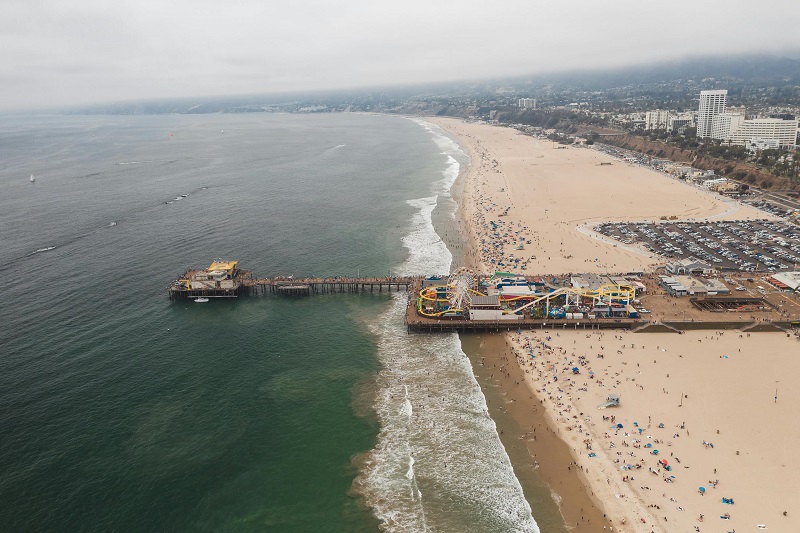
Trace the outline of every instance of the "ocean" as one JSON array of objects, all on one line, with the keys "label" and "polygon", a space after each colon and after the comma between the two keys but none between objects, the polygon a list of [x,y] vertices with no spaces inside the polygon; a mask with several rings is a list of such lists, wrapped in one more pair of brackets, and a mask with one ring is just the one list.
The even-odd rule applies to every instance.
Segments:
[{"label": "ocean", "polygon": [[408,294],[329,294],[295,299],[256,295],[201,304],[169,301],[165,287],[189,267],[204,267],[217,258],[236,260],[257,275],[334,276],[448,273],[461,250],[446,246],[441,233],[455,231],[451,186],[468,157],[437,126],[400,117],[346,114],[296,115],[6,116],[0,126],[0,264],[3,270],[0,353],[0,520],[4,530],[207,531],[539,531],[457,335],[408,335],[402,322]]}]

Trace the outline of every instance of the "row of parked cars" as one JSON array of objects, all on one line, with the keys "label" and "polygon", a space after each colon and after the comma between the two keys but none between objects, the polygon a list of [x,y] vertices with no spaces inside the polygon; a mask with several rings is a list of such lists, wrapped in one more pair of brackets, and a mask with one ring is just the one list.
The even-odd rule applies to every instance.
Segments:
[{"label": "row of parked cars", "polygon": [[712,264],[720,269],[746,271],[773,271],[791,269],[800,262],[800,228],[785,223],[768,220],[751,221],[690,222],[668,223],[603,223],[594,228],[598,232],[619,240],[627,244],[640,243],[647,249],[666,258],[694,257]]},{"label": "row of parked cars", "polygon": [[763,211],[765,211],[777,216],[785,219],[789,219],[793,217],[793,211],[785,208],[763,200],[756,200],[758,201],[747,202],[751,205]]}]

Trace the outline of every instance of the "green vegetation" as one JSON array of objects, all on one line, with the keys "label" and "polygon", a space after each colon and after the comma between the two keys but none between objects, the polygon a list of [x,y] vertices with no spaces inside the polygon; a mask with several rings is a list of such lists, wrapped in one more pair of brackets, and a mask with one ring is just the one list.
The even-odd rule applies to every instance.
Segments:
[{"label": "green vegetation", "polygon": [[[696,129],[688,127],[684,134],[659,130],[644,131],[640,130],[628,132],[629,134],[645,138],[651,141],[664,143],[667,145],[691,151],[695,156],[705,156],[737,163],[747,163],[776,176],[788,178],[794,181],[800,181],[800,164],[797,160],[797,154],[784,150],[769,149],[758,152],[750,152],[743,146],[727,144],[721,141],[708,139],[702,140],[696,139]],[[742,171],[733,172],[735,165],[726,165],[722,173],[752,184],[756,182],[756,176]],[[664,157],[664,150],[647,149],[646,154],[658,157]]]}]

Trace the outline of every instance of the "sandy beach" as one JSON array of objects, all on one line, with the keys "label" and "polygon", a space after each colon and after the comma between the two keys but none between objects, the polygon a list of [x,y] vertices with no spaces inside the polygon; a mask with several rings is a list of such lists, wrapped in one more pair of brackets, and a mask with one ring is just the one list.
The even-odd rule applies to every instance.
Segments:
[{"label": "sandy beach", "polygon": [[[471,260],[486,273],[497,269],[530,274],[641,271],[653,267],[658,261],[650,254],[612,243],[589,231],[593,224],[605,221],[657,221],[663,216],[675,216],[685,220],[774,218],[764,212],[666,177],[651,170],[621,161],[597,150],[577,147],[565,147],[524,135],[513,129],[450,119],[436,118],[430,120],[451,133],[468,153],[472,162],[466,172],[462,205],[472,244]],[[521,243],[525,249],[516,250]]]},{"label": "sandy beach", "polygon": [[[545,406],[560,436],[569,444],[591,490],[620,531],[755,531],[760,523],[775,531],[790,531],[800,513],[798,466],[792,463],[800,438],[793,414],[800,397],[800,390],[790,377],[800,370],[798,339],[781,334],[700,331],[683,334],[637,334],[622,330],[590,333],[573,331],[524,332],[510,336],[527,380]],[[598,409],[610,394],[620,395],[621,405],[616,408]]]},{"label": "sandy beach", "polygon": [[[542,407],[552,430],[571,448],[570,460],[538,451],[539,468],[549,458],[554,470],[576,470],[589,495],[608,517],[608,527],[616,531],[792,531],[800,510],[800,468],[790,461],[800,441],[800,431],[793,422],[793,407],[800,398],[800,391],[791,378],[800,365],[800,341],[785,334],[700,331],[685,334],[527,330],[505,336],[532,395],[515,395],[513,414],[521,428],[530,425],[529,414]],[[439,118],[430,119],[454,135],[473,161],[465,173],[461,200],[463,228],[472,245],[465,255],[467,263],[484,272],[506,270],[532,275],[555,273],[649,271],[659,264],[653,256],[597,238],[590,230],[592,223],[615,220],[657,220],[664,215],[687,220],[771,218],[765,213],[587,148],[562,148],[506,128]],[[551,488],[561,501],[561,512],[570,528],[576,524],[575,496],[560,493],[555,477],[550,478]],[[598,410],[609,394],[620,395],[621,406]]]}]

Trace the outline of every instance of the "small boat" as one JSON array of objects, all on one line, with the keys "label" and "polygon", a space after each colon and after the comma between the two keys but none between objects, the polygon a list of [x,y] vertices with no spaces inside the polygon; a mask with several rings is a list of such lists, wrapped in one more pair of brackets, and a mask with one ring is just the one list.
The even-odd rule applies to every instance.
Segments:
[{"label": "small boat", "polygon": [[30,175],[30,180],[29,180],[31,183],[35,182],[35,178],[33,174]]},{"label": "small boat", "polygon": [[205,303],[209,301],[209,299],[204,297],[200,297],[202,298],[197,298],[193,301],[196,303]]}]

